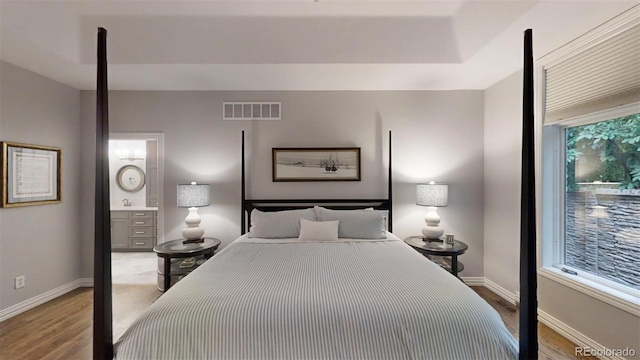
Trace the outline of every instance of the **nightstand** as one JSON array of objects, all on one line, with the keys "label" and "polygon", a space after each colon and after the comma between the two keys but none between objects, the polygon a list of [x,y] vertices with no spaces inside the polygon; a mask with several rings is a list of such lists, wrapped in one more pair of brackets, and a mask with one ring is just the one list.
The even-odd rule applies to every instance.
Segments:
[{"label": "nightstand", "polygon": [[[158,289],[161,291],[166,291],[174,284],[195,269],[205,261],[214,255],[215,251],[221,243],[220,239],[205,237],[202,242],[189,242],[185,243],[186,239],[181,239],[165,242],[157,245],[154,249],[159,258],[158,275]],[[162,258],[162,264],[159,263]]]},{"label": "nightstand", "polygon": [[421,236],[412,236],[404,239],[404,242],[411,246],[431,260],[431,256],[439,256],[443,257],[444,264],[441,264],[444,268],[450,271],[453,275],[458,276],[458,273],[464,270],[464,265],[456,259],[458,256],[463,254],[469,247],[464,243],[455,239],[453,244],[447,244],[441,239],[437,240],[425,239]]}]

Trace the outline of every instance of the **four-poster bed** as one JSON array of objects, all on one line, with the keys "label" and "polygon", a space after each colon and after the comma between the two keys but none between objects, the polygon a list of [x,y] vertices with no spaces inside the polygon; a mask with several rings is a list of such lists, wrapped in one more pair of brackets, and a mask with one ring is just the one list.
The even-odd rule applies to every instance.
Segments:
[{"label": "four-poster bed", "polygon": [[[467,355],[477,358],[517,358],[517,345],[496,311],[469,288],[450,274],[414,251],[391,233],[392,222],[391,135],[389,133],[389,175],[387,199],[276,199],[264,200],[246,199],[244,133],[242,144],[242,199],[241,236],[163,295],[124,334],[114,349],[111,332],[110,244],[108,204],[108,171],[104,170],[108,132],[106,78],[106,31],[100,28],[98,58],[98,117],[97,155],[96,184],[96,229],[94,333],[94,358],[219,358],[462,358]],[[265,223],[278,231],[288,224],[298,224],[297,231],[301,234],[305,215],[321,221],[323,216],[335,217],[337,230],[366,231],[369,235],[371,228],[361,228],[362,220],[384,219],[380,237],[343,237],[330,241],[275,236],[267,238],[257,236],[259,221],[248,227],[248,216],[265,217],[265,213],[275,214],[283,220]],[[531,335],[531,316],[521,318],[521,328],[520,359],[537,358],[537,337]],[[535,263],[524,261],[527,267],[523,277],[527,277],[521,292],[528,309],[521,309],[521,314],[535,314],[535,278]],[[533,248],[523,245],[523,255],[535,257],[535,239],[530,238],[529,227],[523,225],[523,243],[533,241]],[[532,194],[523,192],[523,208]],[[289,222],[292,216],[299,221]]]}]

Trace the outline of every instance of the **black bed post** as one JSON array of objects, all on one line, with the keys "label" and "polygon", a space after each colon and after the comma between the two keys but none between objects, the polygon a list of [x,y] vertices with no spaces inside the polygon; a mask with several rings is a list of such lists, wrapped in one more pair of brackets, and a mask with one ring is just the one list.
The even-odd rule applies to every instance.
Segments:
[{"label": "black bed post", "polygon": [[388,170],[388,199],[389,203],[388,216],[388,231],[393,233],[393,225],[392,208],[393,204],[392,197],[393,196],[392,189],[392,133],[390,129],[389,134],[389,144],[388,155],[389,159]]},{"label": "black bed post", "polygon": [[241,216],[241,235],[244,235],[246,230],[245,211],[245,201],[246,197],[245,188],[245,148],[244,129],[242,132],[241,159]]},{"label": "black bed post", "polygon": [[109,180],[108,145],[109,136],[108,115],[108,98],[106,42],[107,31],[103,28],[99,28],[97,39],[98,43],[97,52],[97,85],[96,108],[96,168],[95,191],[95,221],[94,254],[94,300],[93,333],[93,359],[113,359],[112,318],[111,245]]},{"label": "black bed post", "polygon": [[535,174],[534,133],[534,106],[532,36],[532,29],[525,30],[524,43],[523,120],[521,190],[521,233],[520,256],[520,311],[519,326],[520,332],[519,339],[519,360],[538,359],[537,313],[536,238]]}]

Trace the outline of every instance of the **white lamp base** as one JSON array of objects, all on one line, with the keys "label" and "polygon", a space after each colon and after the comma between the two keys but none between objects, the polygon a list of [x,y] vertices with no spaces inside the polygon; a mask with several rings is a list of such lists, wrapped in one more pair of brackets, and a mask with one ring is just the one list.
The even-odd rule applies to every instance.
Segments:
[{"label": "white lamp base", "polygon": [[439,240],[441,236],[442,236],[444,232],[442,228],[438,226],[428,226],[428,225],[422,228],[422,230],[423,238],[434,240]]},{"label": "white lamp base", "polygon": [[187,227],[183,229],[182,233],[183,237],[189,240],[197,240],[202,239],[204,233],[204,229],[199,226],[201,219],[198,213],[198,207],[192,207],[188,209],[190,213],[186,216],[185,221]]},{"label": "white lamp base", "polygon": [[425,216],[425,221],[426,225],[422,229],[422,233],[424,238],[431,239],[439,239],[444,233],[443,229],[439,226],[440,218],[437,212],[437,207],[427,207],[428,210]]}]

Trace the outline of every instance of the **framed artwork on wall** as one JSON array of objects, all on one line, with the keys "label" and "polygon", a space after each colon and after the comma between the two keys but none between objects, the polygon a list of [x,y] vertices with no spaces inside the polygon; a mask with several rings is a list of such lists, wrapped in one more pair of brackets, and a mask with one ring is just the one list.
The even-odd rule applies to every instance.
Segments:
[{"label": "framed artwork on wall", "polygon": [[277,182],[328,181],[361,181],[360,154],[360,148],[352,147],[341,147],[339,148],[272,148],[272,181]]},{"label": "framed artwork on wall", "polygon": [[53,147],[7,142],[0,142],[2,149],[1,155],[2,169],[2,176],[0,180],[2,189],[2,198],[1,207],[12,207],[58,203],[62,201],[61,193],[62,149]]}]

